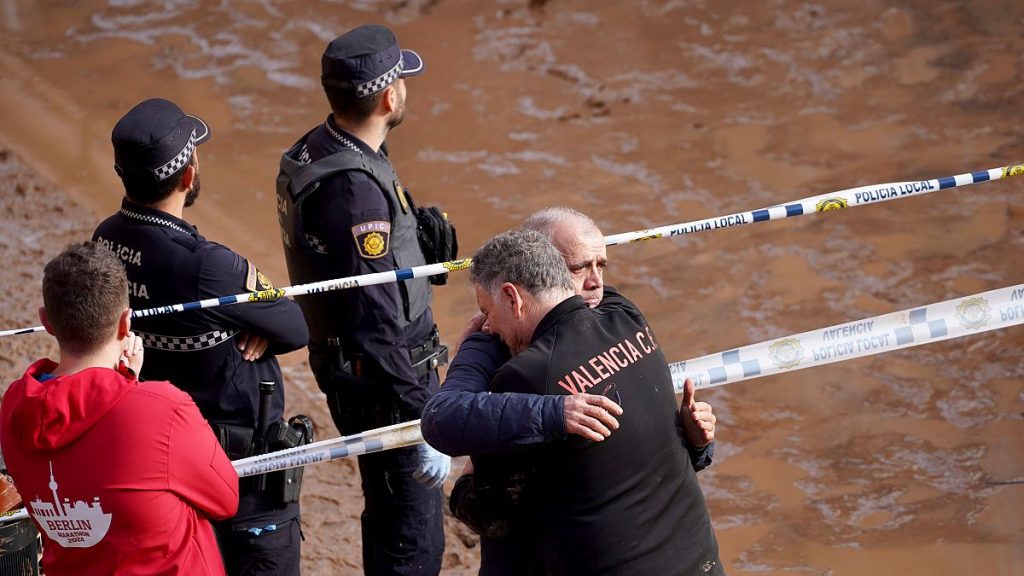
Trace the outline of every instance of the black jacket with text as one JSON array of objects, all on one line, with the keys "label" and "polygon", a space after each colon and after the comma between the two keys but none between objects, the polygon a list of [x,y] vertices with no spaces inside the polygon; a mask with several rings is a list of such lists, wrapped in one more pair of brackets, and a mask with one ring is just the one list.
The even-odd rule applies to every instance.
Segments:
[{"label": "black jacket with text", "polygon": [[552,574],[679,575],[722,573],[716,540],[705,501],[681,438],[673,387],[666,360],[647,321],[633,304],[614,291],[607,291],[600,307],[591,310],[578,295],[562,302],[545,316],[534,332],[530,346],[499,369],[492,382],[492,392],[525,392],[539,394],[605,394],[623,407],[619,429],[603,442],[591,442],[575,436],[522,453],[532,463],[526,505],[548,569]]}]

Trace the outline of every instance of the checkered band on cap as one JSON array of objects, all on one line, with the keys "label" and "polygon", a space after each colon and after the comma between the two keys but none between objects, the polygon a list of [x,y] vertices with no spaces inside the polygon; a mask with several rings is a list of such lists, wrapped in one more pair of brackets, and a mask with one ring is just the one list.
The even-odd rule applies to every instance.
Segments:
[{"label": "checkered band on cap", "polygon": [[195,139],[195,130],[193,129],[189,139],[185,146],[175,157],[165,164],[154,171],[159,181],[165,180],[186,165],[192,154],[195,149],[196,144]]},{"label": "checkered band on cap", "polygon": [[399,62],[390,70],[381,76],[368,82],[356,85],[356,89],[358,97],[364,97],[375,93],[387,87],[399,77],[403,69],[403,62],[399,58]]}]

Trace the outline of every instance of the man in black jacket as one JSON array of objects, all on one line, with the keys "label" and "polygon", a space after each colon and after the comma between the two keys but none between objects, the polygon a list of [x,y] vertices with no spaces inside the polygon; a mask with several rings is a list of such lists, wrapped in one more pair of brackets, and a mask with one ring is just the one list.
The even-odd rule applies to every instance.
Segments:
[{"label": "man in black jacket", "polygon": [[600,307],[592,310],[577,295],[559,254],[543,236],[531,231],[514,231],[492,239],[474,255],[472,276],[478,303],[491,329],[510,349],[514,357],[495,373],[491,389],[495,392],[523,392],[535,394],[601,394],[614,400],[622,409],[617,430],[600,443],[574,437],[493,459],[490,476],[476,481],[502,494],[517,511],[515,530],[528,530],[540,545],[546,571],[555,574],[721,574],[716,541],[701,491],[680,438],[671,377],[657,341],[642,314],[627,300],[608,290]]},{"label": "man in black jacket", "polygon": [[[206,240],[193,225],[182,219],[184,208],[193,205],[200,192],[198,146],[210,138],[210,130],[202,119],[184,114],[178,106],[164,99],[149,99],[135,106],[115,125],[112,135],[116,170],[124,184],[126,196],[119,211],[99,224],[92,238],[119,256],[128,272],[130,307],[137,310],[273,288],[269,279],[248,260],[220,244]],[[271,421],[283,418],[285,402],[283,380],[276,356],[306,346],[308,331],[299,307],[288,299],[271,302],[247,303],[135,319],[133,325],[146,347],[146,362],[140,375],[147,380],[168,380],[189,394],[213,427],[230,458],[247,457],[256,441],[261,380],[275,382],[269,416]],[[299,575],[300,547],[298,493],[285,497],[283,473],[270,474],[262,485],[250,479],[241,481],[238,512],[234,518],[214,524],[226,568],[229,575]]]}]

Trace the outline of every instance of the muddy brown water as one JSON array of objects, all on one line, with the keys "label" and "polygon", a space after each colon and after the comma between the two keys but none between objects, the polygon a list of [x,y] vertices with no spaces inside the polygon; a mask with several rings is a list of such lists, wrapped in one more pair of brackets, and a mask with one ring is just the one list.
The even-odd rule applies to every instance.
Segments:
[{"label": "muddy brown water", "polygon": [[[33,325],[41,263],[116,208],[122,191],[111,166],[110,127],[136,101],[159,94],[209,121],[215,137],[200,150],[205,190],[187,216],[207,235],[249,256],[279,284],[286,284],[272,187],[279,153],[327,114],[317,81],[320,52],[329,39],[359,23],[385,22],[428,63],[425,75],[408,80],[408,117],[389,139],[396,167],[419,202],[441,204],[454,220],[467,251],[541,207],[567,204],[593,215],[607,234],[721,215],[864,184],[935,178],[1024,160],[1019,112],[1024,106],[1024,4],[1010,1],[969,2],[623,1],[167,1],[121,0],[76,2],[0,0],[0,180],[4,262],[0,314],[5,328]],[[730,574],[1024,574],[1024,332],[1020,327],[718,388],[703,395],[719,416],[717,461],[700,475]],[[682,360],[776,337],[1024,282],[1024,181],[1012,179],[844,211],[611,248],[608,279],[645,309],[671,360]],[[311,467],[304,495],[305,574],[359,574],[358,479],[350,461]],[[299,352],[285,358],[292,410],[312,413],[326,437],[335,434]],[[436,314],[446,340],[454,339],[475,307],[464,279],[437,290]],[[45,335],[0,341],[3,382],[15,378],[31,358],[54,349]],[[478,557],[473,536],[449,518],[445,574],[474,574]]]}]

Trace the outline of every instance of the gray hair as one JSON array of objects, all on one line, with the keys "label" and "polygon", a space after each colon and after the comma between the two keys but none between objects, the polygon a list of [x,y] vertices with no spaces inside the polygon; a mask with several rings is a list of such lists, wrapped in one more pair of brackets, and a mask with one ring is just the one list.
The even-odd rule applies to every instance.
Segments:
[{"label": "gray hair", "polygon": [[567,220],[573,219],[588,225],[597,231],[599,229],[596,224],[590,217],[575,209],[567,207],[552,207],[539,210],[530,215],[522,224],[521,228],[538,232],[550,238],[552,237],[552,230],[557,223]]},{"label": "gray hair", "polygon": [[560,254],[547,237],[533,230],[515,229],[495,236],[474,253],[470,273],[471,282],[491,293],[501,284],[508,282],[521,287],[534,296],[545,296],[548,292],[560,290],[571,294],[574,290],[571,277]]}]

